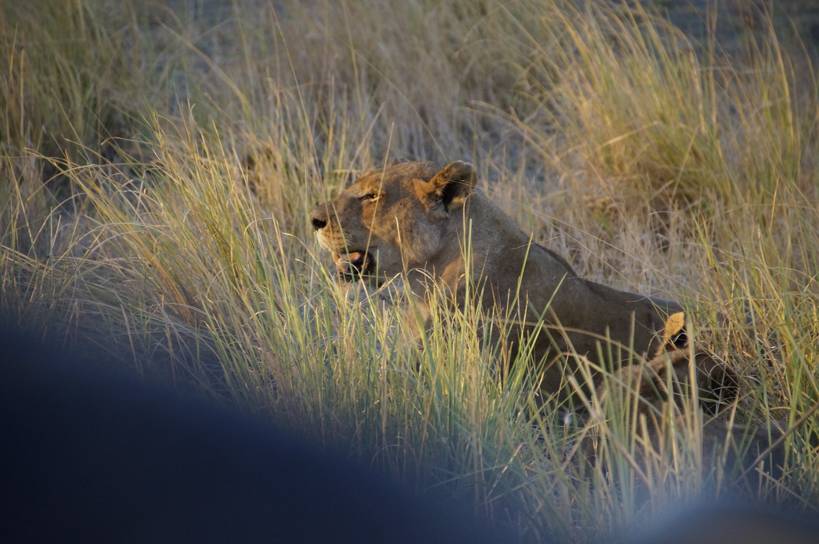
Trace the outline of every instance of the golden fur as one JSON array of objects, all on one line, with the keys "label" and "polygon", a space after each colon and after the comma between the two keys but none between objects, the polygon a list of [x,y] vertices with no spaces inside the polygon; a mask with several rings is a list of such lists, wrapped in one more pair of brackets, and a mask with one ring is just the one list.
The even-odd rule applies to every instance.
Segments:
[{"label": "golden fur", "polygon": [[[579,277],[564,259],[542,246],[531,243],[530,238],[476,186],[476,173],[471,165],[458,160],[439,170],[424,162],[402,163],[362,175],[333,200],[314,209],[311,217],[320,245],[331,252],[340,276],[351,280],[363,275],[378,281],[402,273],[417,293],[429,277],[445,283],[457,304],[463,304],[467,272],[483,280],[483,303],[530,323],[543,316],[552,334],[542,334],[537,346],[538,354],[553,356],[571,348],[594,359],[599,339],[607,335],[615,342],[631,347],[639,354],[652,354],[658,349],[666,317],[682,308],[675,303],[617,290]],[[563,373],[557,364],[547,369],[543,388],[553,392],[559,388]],[[463,249],[467,224],[471,229],[470,242],[472,271],[468,271]],[[520,281],[520,297],[515,296]]]}]

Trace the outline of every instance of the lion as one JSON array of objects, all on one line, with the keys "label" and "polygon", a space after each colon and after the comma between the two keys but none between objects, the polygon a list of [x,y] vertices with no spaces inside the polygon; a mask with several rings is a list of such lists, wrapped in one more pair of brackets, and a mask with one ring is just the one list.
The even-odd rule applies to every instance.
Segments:
[{"label": "lion", "polygon": [[[558,391],[564,379],[563,366],[554,363],[569,351],[597,360],[598,343],[607,341],[624,346],[620,353],[653,357],[669,342],[672,348],[685,342],[684,326],[675,326],[671,338],[662,338],[668,315],[680,316],[683,308],[675,302],[619,290],[580,277],[563,257],[536,243],[476,185],[477,176],[473,165],[457,160],[438,170],[429,162],[404,162],[361,175],[334,200],[314,207],[310,219],[320,245],[331,253],[340,279],[351,281],[365,279],[377,284],[399,274],[409,283],[413,292],[422,292],[431,278],[444,284],[455,305],[466,303],[468,278],[481,278],[482,305],[498,309],[502,315],[516,316],[522,326],[532,328],[532,322],[540,322],[548,332],[537,337],[535,357],[547,361],[541,387],[548,392]],[[469,258],[465,257],[464,240],[469,240]]]}]

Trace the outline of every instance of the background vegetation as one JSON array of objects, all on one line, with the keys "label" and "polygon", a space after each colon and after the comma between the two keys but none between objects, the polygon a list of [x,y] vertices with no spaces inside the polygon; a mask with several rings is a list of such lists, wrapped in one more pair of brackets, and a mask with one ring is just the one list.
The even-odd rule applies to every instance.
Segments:
[{"label": "background vegetation", "polygon": [[[685,34],[667,18],[662,5],[555,0],[345,1],[126,2],[45,0],[33,3],[1,2],[0,14],[0,303],[24,323],[61,323],[67,338],[100,337],[138,371],[268,416],[349,451],[421,488],[444,486],[474,503],[476,510],[536,541],[548,533],[586,541],[641,520],[672,504],[738,492],[815,509],[819,492],[817,345],[819,341],[819,141],[819,89],[810,60],[812,43],[799,41],[781,13],[746,6],[737,12],[706,10]],[[787,430],[781,472],[764,462],[737,464],[731,439],[709,448],[704,415],[690,402],[663,410],[658,440],[646,440],[631,397],[588,398],[589,421],[567,421],[553,403],[537,404],[526,360],[504,381],[493,370],[500,350],[478,339],[482,309],[436,310],[436,325],[421,342],[399,327],[399,313],[374,303],[354,304],[332,279],[311,235],[307,214],[314,203],[334,194],[357,171],[401,158],[474,161],[481,174],[481,187],[540,242],[569,258],[579,274],[620,287],[682,300],[692,312],[695,344],[706,346],[739,374],[741,398],[726,416],[735,425]]]}]

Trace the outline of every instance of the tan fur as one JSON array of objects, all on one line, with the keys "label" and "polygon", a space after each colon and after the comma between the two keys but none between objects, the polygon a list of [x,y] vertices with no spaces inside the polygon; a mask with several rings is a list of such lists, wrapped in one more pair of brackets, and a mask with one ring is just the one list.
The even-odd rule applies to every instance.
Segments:
[{"label": "tan fur", "polygon": [[[475,188],[476,176],[471,165],[458,161],[438,170],[428,163],[403,163],[361,176],[333,201],[319,206],[313,211],[312,218],[320,244],[332,253],[340,272],[350,271],[351,257],[377,282],[400,273],[419,289],[429,277],[442,281],[450,290],[456,303],[463,304],[468,267],[463,250],[466,226],[471,225],[471,275],[484,281],[483,304],[510,312],[515,318],[533,322],[543,315],[552,335],[542,334],[537,347],[539,355],[553,355],[571,348],[594,359],[599,338],[607,336],[625,346],[632,345],[637,354],[652,354],[657,350],[667,316],[681,308],[675,303],[617,290],[579,277],[564,259],[540,245],[531,243],[529,234],[525,233],[481,191]],[[559,388],[563,373],[553,364],[546,372],[544,390],[554,391]],[[521,273],[519,302],[512,306]]]}]

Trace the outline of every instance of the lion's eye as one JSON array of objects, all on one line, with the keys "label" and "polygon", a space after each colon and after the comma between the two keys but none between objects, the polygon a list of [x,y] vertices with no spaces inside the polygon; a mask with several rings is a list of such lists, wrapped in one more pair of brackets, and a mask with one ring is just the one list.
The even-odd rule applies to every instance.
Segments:
[{"label": "lion's eye", "polygon": [[371,193],[367,193],[363,195],[359,196],[359,200],[363,202],[369,201],[373,201],[377,200],[380,196],[376,193],[372,192]]}]

